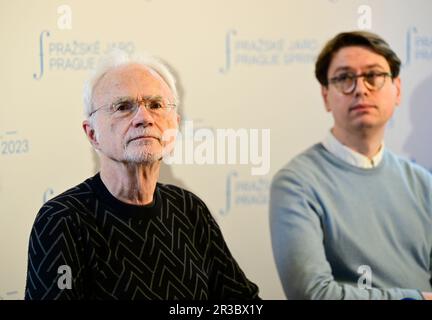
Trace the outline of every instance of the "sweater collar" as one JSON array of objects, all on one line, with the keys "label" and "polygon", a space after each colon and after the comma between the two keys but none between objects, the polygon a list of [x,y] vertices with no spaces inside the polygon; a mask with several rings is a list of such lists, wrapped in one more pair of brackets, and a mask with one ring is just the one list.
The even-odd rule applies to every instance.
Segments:
[{"label": "sweater collar", "polygon": [[322,142],[325,149],[340,159],[347,163],[360,168],[369,169],[376,167],[382,161],[384,149],[384,142],[382,142],[381,146],[377,154],[371,159],[351,149],[339,142],[330,130]]},{"label": "sweater collar", "polygon": [[150,217],[160,214],[161,198],[159,191],[159,183],[157,183],[156,188],[154,194],[152,203],[145,205],[135,205],[126,203],[114,197],[109,191],[104,184],[100,177],[100,173],[98,173],[89,180],[90,184],[94,192],[99,199],[108,206],[116,213],[121,213],[121,216],[126,217],[130,217],[134,216],[141,217],[146,216]]}]

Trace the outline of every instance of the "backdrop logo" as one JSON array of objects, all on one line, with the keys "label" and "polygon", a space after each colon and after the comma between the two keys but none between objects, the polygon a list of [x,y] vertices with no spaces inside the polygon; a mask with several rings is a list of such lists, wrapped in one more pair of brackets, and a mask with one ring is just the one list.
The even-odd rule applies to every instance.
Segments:
[{"label": "backdrop logo", "polygon": [[229,30],[225,36],[225,66],[220,68],[220,73],[226,73],[236,66],[243,66],[247,67],[256,66],[266,67],[273,66],[287,66],[295,64],[310,64],[314,62],[318,46],[318,42],[315,38],[286,39],[281,37],[271,38],[264,37],[242,38],[238,37],[236,30]]},{"label": "backdrop logo", "polygon": [[38,56],[39,64],[39,72],[32,75],[35,80],[40,80],[43,76],[46,69],[51,71],[86,70],[93,69],[101,54],[104,54],[115,48],[121,49],[131,55],[135,50],[135,44],[130,41],[123,41],[103,43],[100,41],[84,41],[80,40],[64,41],[57,41],[53,39],[50,31],[44,30],[39,34],[39,52]]},{"label": "backdrop logo", "polygon": [[26,138],[20,137],[19,133],[15,129],[10,131],[0,132],[0,156],[9,156],[20,155],[29,153],[30,149],[30,141]]},{"label": "backdrop logo", "polygon": [[234,207],[248,207],[267,206],[269,201],[270,180],[262,177],[255,177],[241,178],[237,171],[231,171],[226,178],[226,197],[225,208],[220,209],[220,214],[225,215],[229,213]]},{"label": "backdrop logo", "polygon": [[415,61],[432,61],[432,35],[423,34],[419,33],[416,27],[412,27],[407,30],[406,37],[406,56],[405,65],[409,65]]}]

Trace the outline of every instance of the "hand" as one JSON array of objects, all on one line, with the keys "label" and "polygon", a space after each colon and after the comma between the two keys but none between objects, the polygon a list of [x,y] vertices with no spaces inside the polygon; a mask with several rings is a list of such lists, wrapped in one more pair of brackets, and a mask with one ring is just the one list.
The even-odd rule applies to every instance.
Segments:
[{"label": "hand", "polygon": [[432,300],[432,292],[422,292],[422,294],[425,300]]}]

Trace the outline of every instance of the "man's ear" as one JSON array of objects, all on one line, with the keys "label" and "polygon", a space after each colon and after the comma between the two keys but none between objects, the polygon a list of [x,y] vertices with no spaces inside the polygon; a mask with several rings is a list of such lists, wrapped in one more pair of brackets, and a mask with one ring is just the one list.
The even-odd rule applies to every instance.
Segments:
[{"label": "man's ear", "polygon": [[99,144],[97,140],[97,136],[95,130],[92,126],[89,120],[84,120],[82,124],[83,129],[88,139],[95,149],[99,149]]},{"label": "man's ear", "polygon": [[401,81],[400,77],[396,77],[398,78],[393,79],[393,83],[395,87],[396,93],[396,106],[398,106],[400,104],[402,96],[401,91]]},{"label": "man's ear", "polygon": [[324,102],[325,108],[328,111],[326,112],[331,112],[331,108],[328,102],[328,86],[321,85],[321,94]]}]

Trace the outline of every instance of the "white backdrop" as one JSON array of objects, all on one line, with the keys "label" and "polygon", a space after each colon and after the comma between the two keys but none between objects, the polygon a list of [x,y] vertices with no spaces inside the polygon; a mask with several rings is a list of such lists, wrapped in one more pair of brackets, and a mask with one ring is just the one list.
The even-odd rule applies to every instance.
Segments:
[{"label": "white backdrop", "polygon": [[402,58],[403,102],[389,125],[386,141],[388,147],[432,170],[432,152],[430,146],[432,110],[432,25],[430,18],[432,2],[427,0],[344,1],[340,0],[241,0],[233,1],[196,0],[48,1],[0,0],[0,86],[1,90],[0,127],[0,299],[22,299],[24,292],[29,232],[37,212],[44,201],[83,181],[98,170],[97,159],[82,131],[82,86],[89,69],[106,50],[114,46],[132,52],[149,51],[165,60],[180,78],[182,100],[181,119],[193,121],[194,128],[223,129],[270,129],[269,173],[261,176],[251,175],[251,164],[225,165],[178,164],[163,167],[161,180],[179,185],[194,192],[204,200],[219,223],[231,250],[248,277],[259,285],[262,299],[285,299],[272,256],[268,220],[268,189],[272,175],[295,155],[322,138],[331,125],[331,116],[325,113],[313,71],[314,59],[325,41],[339,32],[367,28],[385,38]]}]

